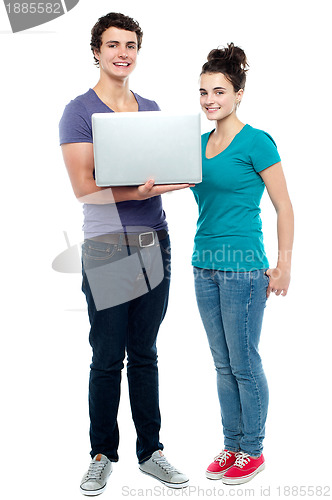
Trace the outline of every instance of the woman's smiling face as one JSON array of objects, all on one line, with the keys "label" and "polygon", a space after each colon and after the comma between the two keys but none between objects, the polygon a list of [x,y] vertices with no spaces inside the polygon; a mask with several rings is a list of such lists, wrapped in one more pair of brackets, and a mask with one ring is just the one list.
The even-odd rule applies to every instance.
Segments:
[{"label": "woman's smiling face", "polygon": [[202,73],[200,81],[200,104],[204,112],[209,120],[221,120],[235,112],[236,108],[242,97],[243,91],[242,89],[235,93],[232,83],[225,77],[223,73]]}]

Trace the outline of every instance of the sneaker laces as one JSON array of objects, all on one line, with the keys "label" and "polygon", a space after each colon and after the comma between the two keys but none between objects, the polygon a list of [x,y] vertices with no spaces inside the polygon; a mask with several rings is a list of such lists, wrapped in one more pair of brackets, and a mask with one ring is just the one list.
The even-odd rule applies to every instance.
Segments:
[{"label": "sneaker laces", "polygon": [[236,452],[236,462],[235,460],[234,466],[236,466],[240,468],[243,468],[250,460],[250,455],[246,453],[242,452],[238,452],[237,454]]},{"label": "sneaker laces", "polygon": [[156,463],[163,469],[167,472],[165,473],[173,472],[180,473],[180,471],[178,470],[168,462],[165,456],[161,456],[158,458],[153,458],[152,460]]},{"label": "sneaker laces", "polygon": [[85,479],[88,480],[96,480],[101,479],[101,475],[107,463],[103,462],[94,462],[92,461],[89,466],[89,468],[86,474]]},{"label": "sneaker laces", "polygon": [[219,462],[220,467],[221,466],[226,463],[227,458],[229,458],[231,457],[231,453],[229,451],[225,450],[224,450],[214,458],[214,462],[215,461]]}]

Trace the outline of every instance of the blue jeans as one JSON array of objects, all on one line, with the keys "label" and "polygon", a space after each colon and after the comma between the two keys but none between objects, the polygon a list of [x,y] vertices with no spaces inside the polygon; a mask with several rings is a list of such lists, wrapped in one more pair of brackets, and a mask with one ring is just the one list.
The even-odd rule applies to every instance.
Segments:
[{"label": "blue jeans", "polygon": [[159,440],[159,435],[161,420],[159,408],[159,390],[156,341],[159,328],[167,309],[170,275],[170,242],[168,237],[159,242],[164,270],[164,277],[159,285],[137,298],[115,306],[97,310],[86,273],[93,260],[97,262],[124,258],[130,252],[138,252],[138,248],[112,244],[99,241],[86,240],[82,247],[82,270],[83,276],[82,289],[86,297],[91,328],[89,338],[93,353],[90,369],[89,390],[89,399],[91,458],[100,453],[105,455],[112,461],[118,461],[119,431],[117,417],[120,398],[121,373],[126,352],[127,352],[127,373],[131,411],[137,434],[136,451],[140,463],[149,458],[153,452],[164,447]]},{"label": "blue jeans", "polygon": [[243,451],[256,458],[262,453],[268,405],[268,388],[258,348],[264,311],[266,304],[266,292],[269,280],[263,269],[246,272],[218,271],[194,267],[195,288],[198,307],[208,339],[217,374],[217,387],[220,404],[225,448],[231,451]]}]

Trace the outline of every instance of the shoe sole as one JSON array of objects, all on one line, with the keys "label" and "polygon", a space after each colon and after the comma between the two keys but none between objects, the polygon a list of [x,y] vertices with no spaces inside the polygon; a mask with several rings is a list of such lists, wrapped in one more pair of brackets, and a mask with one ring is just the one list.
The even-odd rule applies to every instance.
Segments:
[{"label": "shoe sole", "polygon": [[248,482],[255,477],[258,473],[262,472],[265,468],[265,462],[260,466],[251,474],[241,478],[233,478],[235,479],[221,477],[223,478],[222,479],[223,484],[230,485],[235,485],[242,484]]},{"label": "shoe sole", "polygon": [[95,496],[99,495],[105,491],[106,487],[106,484],[105,486],[97,490],[85,490],[80,487],[80,490],[83,495],[88,496]]},{"label": "shoe sole", "polygon": [[189,480],[183,483],[170,483],[165,481],[154,475],[150,473],[146,472],[139,468],[140,471],[144,474],[156,479],[166,486],[170,488],[180,489],[181,488],[185,488],[189,486]]},{"label": "shoe sole", "polygon": [[83,489],[80,485],[80,491],[83,495],[88,496],[96,496],[101,494],[105,491],[107,484],[107,482],[111,475],[112,471],[113,470],[111,470],[106,479],[106,481],[105,485],[97,490],[87,490]]},{"label": "shoe sole", "polygon": [[222,478],[225,474],[231,467],[230,465],[230,467],[221,472],[217,473],[209,472],[211,471],[206,470],[205,475],[208,479],[215,480],[217,480],[222,479]]}]

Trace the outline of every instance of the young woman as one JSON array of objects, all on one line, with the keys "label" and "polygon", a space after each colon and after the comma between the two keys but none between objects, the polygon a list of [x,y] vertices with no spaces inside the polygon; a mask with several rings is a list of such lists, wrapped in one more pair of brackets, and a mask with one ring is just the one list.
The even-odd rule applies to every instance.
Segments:
[{"label": "young woman", "polygon": [[[198,206],[199,214],[192,261],[194,266],[195,288],[198,306],[207,335],[217,373],[217,388],[220,402],[225,448],[206,469],[206,476],[211,479],[221,479],[224,484],[241,484],[250,480],[266,466],[262,452],[268,404],[268,388],[258,348],[266,298],[273,292],[277,295],[286,295],[290,281],[291,253],[293,238],[293,212],[277,148],[271,136],[263,131],[241,122],[237,116],[237,109],[243,97],[246,79],[247,63],[246,56],[242,49],[231,43],[226,48],[212,50],[202,69],[200,85],[200,104],[208,119],[215,122],[215,129],[202,136],[202,151],[203,181],[192,188]],[[270,269],[264,249],[259,205],[265,186],[277,213],[278,257],[276,268]]]}]

